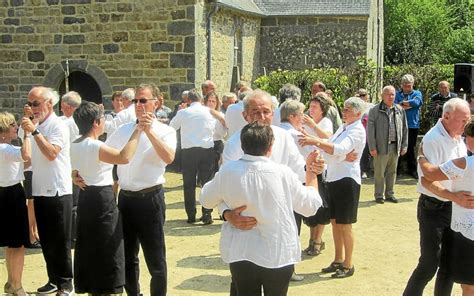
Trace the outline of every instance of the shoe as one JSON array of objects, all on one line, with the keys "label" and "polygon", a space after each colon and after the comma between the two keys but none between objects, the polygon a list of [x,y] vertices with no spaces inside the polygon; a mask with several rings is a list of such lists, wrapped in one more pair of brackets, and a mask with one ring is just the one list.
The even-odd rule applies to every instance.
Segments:
[{"label": "shoe", "polygon": [[204,214],[201,220],[202,220],[203,224],[205,225],[209,225],[213,223],[213,220],[211,215],[209,214]]},{"label": "shoe", "polygon": [[54,292],[58,291],[58,290],[57,286],[50,282],[48,282],[43,286],[37,289],[37,293],[40,294],[50,294]]},{"label": "shoe", "polygon": [[56,296],[69,296],[74,295],[74,290],[64,289],[62,288],[57,291]]},{"label": "shoe", "polygon": [[419,177],[417,172],[415,171],[414,171],[410,174],[414,179],[418,179]]},{"label": "shoe", "polygon": [[382,198],[377,198],[376,197],[375,202],[379,204],[384,204],[384,199]]},{"label": "shoe", "polygon": [[349,277],[353,275],[355,271],[355,267],[353,266],[350,268],[341,267],[340,269],[337,269],[335,273],[330,276],[333,278],[344,278]]},{"label": "shoe", "polygon": [[303,275],[299,275],[294,272],[293,273],[290,279],[292,281],[302,281],[304,280],[304,276]]},{"label": "shoe", "polygon": [[14,289],[11,294],[14,296],[27,296],[27,294],[23,288],[21,286],[20,288]]},{"label": "shoe", "polygon": [[32,249],[41,249],[41,244],[39,240],[36,240],[36,241],[32,243],[28,246],[25,248]]},{"label": "shoe", "polygon": [[388,197],[390,198],[386,198],[385,201],[394,203],[398,203],[398,199],[394,197]]},{"label": "shoe", "polygon": [[362,179],[367,179],[368,177],[367,173],[365,172],[363,172],[361,176]]},{"label": "shoe", "polygon": [[186,222],[189,224],[194,224],[196,221],[196,219],[194,218],[188,218]]},{"label": "shoe", "polygon": [[308,247],[303,250],[302,252],[305,254],[313,247],[313,240],[311,239],[309,239]]},{"label": "shoe", "polygon": [[325,248],[325,242],[321,241],[322,242],[318,243],[317,242],[313,240],[313,244],[311,248],[309,248],[309,250],[305,253],[309,256],[317,256],[321,254],[321,250],[322,252]]},{"label": "shoe", "polygon": [[6,282],[4,286],[4,293],[7,294],[13,294],[13,289],[10,284],[9,282]]},{"label": "shoe", "polygon": [[322,269],[321,271],[324,273],[331,273],[336,272],[339,268],[343,268],[343,264],[342,262],[340,263],[336,262],[332,262],[328,267]]}]

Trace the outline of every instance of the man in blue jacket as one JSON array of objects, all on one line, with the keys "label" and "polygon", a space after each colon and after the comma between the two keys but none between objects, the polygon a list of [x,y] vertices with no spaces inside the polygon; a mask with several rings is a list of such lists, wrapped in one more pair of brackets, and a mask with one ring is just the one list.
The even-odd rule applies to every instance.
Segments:
[{"label": "man in blue jacket", "polygon": [[410,74],[405,74],[401,80],[401,90],[397,91],[395,101],[395,103],[400,105],[405,110],[408,126],[408,144],[406,156],[400,158],[398,166],[400,173],[401,166],[401,162],[406,159],[408,172],[413,178],[418,179],[416,158],[415,153],[415,148],[420,125],[420,111],[423,101],[422,94],[419,90],[414,90],[414,77]]}]

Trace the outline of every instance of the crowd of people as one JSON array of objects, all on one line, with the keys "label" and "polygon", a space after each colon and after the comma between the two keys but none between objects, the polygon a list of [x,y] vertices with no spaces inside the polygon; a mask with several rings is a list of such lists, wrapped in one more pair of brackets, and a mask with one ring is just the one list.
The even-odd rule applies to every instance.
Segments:
[{"label": "crowd of people", "polygon": [[[393,189],[397,176],[404,171],[419,181],[418,219],[420,234],[420,259],[407,284],[403,295],[422,295],[425,286],[436,274],[435,295],[450,295],[454,282],[461,284],[464,295],[474,295],[474,257],[471,250],[474,245],[474,199],[469,178],[473,175],[474,161],[467,151],[474,149],[474,127],[469,103],[449,91],[449,82],[439,82],[439,93],[432,96],[428,107],[433,126],[423,138],[420,151],[416,151],[423,100],[421,92],[414,88],[414,77],[408,74],[401,77],[401,90],[389,85],[384,87],[378,100],[371,101],[367,90],[360,89],[340,106],[334,102],[331,91],[320,80],[313,83],[307,107],[301,101],[301,89],[291,84],[283,85],[276,97],[262,90],[254,90],[245,82],[238,82],[233,92],[218,96],[216,83],[207,79],[200,88],[185,91],[173,110],[164,105],[164,96],[155,84],[143,84],[114,93],[111,98],[113,111],[106,113],[102,105],[82,100],[77,92],[71,91],[61,97],[51,88],[39,86],[31,89],[18,126],[14,116],[7,112],[0,112],[0,246],[6,246],[5,256],[8,276],[3,292],[14,295],[26,295],[21,283],[25,247],[41,247],[49,281],[37,290],[37,294],[71,295],[75,292],[93,295],[141,295],[138,251],[141,246],[151,278],[149,295],[167,295],[167,272],[164,224],[166,219],[164,195],[165,171],[167,166],[182,174],[186,223],[211,225],[218,215],[212,216],[214,207],[223,223],[220,248],[222,258],[229,266],[232,277],[230,295],[261,295],[286,295],[290,281],[301,281],[305,278],[294,271],[302,255],[319,256],[327,244],[321,239],[326,225],[331,225],[335,253],[332,262],[320,271],[334,278],[345,278],[354,275],[355,233],[352,226],[357,220],[362,180],[374,175],[374,203],[399,202]],[[299,236],[303,222],[311,229],[308,246],[302,251]],[[196,187],[201,187],[201,217],[197,216]],[[54,106],[60,102],[63,116],[56,116]]]}]

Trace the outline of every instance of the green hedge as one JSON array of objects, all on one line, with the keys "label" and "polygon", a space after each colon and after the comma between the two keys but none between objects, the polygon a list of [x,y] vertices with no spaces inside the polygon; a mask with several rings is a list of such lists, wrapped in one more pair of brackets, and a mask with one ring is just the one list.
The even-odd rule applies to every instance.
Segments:
[{"label": "green hedge", "polygon": [[[286,83],[291,83],[299,87],[302,91],[302,100],[305,104],[310,98],[310,91],[312,83],[317,80],[322,81],[326,86],[334,92],[334,99],[338,105],[342,106],[344,100],[352,96],[360,88],[365,88],[369,91],[373,102],[378,102],[380,97],[376,92],[377,84],[375,72],[375,67],[371,62],[359,61],[357,67],[345,68],[326,68],[296,71],[280,70],[272,72],[268,75],[258,77],[254,82],[254,87],[262,89],[274,95],[278,95],[278,90]],[[403,65],[399,66],[386,66],[383,70],[383,82],[381,86],[392,84],[398,89],[400,86],[400,80],[403,75],[409,73],[415,77],[415,88],[423,92],[424,104],[422,108],[421,123],[421,132],[426,132],[430,127],[430,120],[424,120],[426,113],[426,107],[429,102],[430,96],[437,91],[439,81],[446,80],[452,84],[453,80],[454,69],[453,65],[428,65],[424,66],[410,65]]]}]

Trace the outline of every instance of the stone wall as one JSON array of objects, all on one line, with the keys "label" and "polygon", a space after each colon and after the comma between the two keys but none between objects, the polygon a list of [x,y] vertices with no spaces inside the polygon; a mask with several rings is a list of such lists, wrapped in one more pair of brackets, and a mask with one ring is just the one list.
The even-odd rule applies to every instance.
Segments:
[{"label": "stone wall", "polygon": [[[217,87],[218,93],[222,94],[231,90],[232,71],[234,63],[234,50],[235,34],[236,30],[240,30],[242,38],[242,70],[240,77],[241,80],[251,81],[257,77],[259,61],[259,48],[260,18],[244,14],[231,10],[220,7],[211,17],[211,26],[212,30],[211,37],[211,79],[216,83]],[[197,73],[197,77],[202,78],[196,82],[205,80],[207,77],[207,49],[206,18],[213,6],[207,5],[197,28],[196,34],[200,44],[205,44],[196,53],[198,64],[196,69]]]},{"label": "stone wall", "polygon": [[98,83],[104,97],[108,97],[113,90],[119,90],[145,82],[155,82],[169,96],[176,98],[181,91],[195,86],[195,8],[196,0],[144,0],[140,1],[124,0],[111,1],[99,0],[0,0],[0,107],[12,111],[20,110],[31,87],[37,84],[46,84],[57,89],[64,78],[63,70],[65,60],[69,58],[72,71],[82,71],[92,76]]},{"label": "stone wall", "polygon": [[262,19],[261,27],[260,54],[261,62],[260,66],[269,71],[280,69],[304,69],[314,67],[332,66],[339,67],[347,66],[354,63],[358,57],[366,57],[367,41],[367,17],[354,18],[292,17],[270,17]]}]

